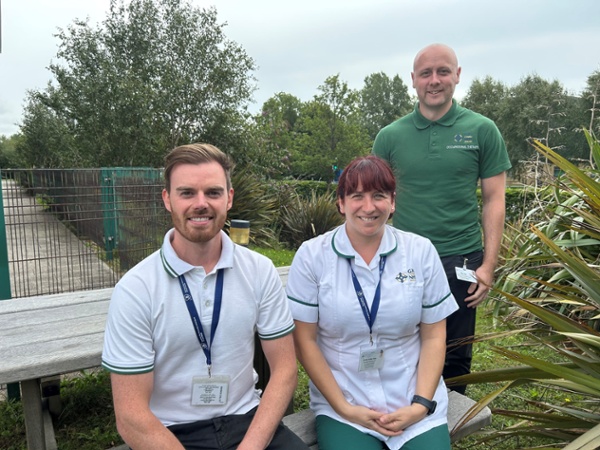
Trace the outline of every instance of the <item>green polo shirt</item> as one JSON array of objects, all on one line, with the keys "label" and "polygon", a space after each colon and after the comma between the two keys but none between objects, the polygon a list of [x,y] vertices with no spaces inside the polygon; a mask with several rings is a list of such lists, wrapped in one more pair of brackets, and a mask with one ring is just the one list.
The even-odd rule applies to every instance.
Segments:
[{"label": "green polo shirt", "polygon": [[431,121],[422,116],[416,104],[414,111],[382,129],[377,136],[373,148],[373,153],[388,161],[392,166],[397,182],[396,211],[393,217],[393,225],[402,230],[414,232],[430,239],[441,256],[466,254],[483,248],[476,191],[478,179],[491,177],[507,170],[511,167],[503,138],[493,121],[479,114],[460,106],[454,100],[451,109],[439,120]]}]

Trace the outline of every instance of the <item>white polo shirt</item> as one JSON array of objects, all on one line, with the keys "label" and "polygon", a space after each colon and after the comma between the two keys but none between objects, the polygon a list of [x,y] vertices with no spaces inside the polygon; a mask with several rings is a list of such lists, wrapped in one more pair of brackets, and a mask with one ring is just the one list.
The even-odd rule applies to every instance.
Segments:
[{"label": "white polo shirt", "polygon": [[[172,230],[166,234],[162,248],[142,261],[128,272],[116,285],[109,306],[102,359],[102,366],[109,371],[122,374],[136,374],[154,371],[154,389],[150,403],[151,410],[165,426],[202,420],[230,414],[243,414],[258,405],[260,392],[254,388],[258,377],[253,367],[255,331],[263,339],[276,339],[291,333],[294,326],[279,276],[271,261],[262,255],[233,243],[225,233],[221,232],[223,245],[221,257],[212,272],[207,275],[202,267],[195,267],[178,258],[170,243]],[[217,270],[224,268],[224,284],[220,318],[212,345],[212,375],[226,375],[230,377],[228,402],[222,406],[191,406],[192,377],[206,377],[208,373],[205,355],[201,348],[183,297],[177,276],[184,273],[208,341],[210,338]]]},{"label": "white polo shirt", "polygon": [[[439,256],[428,239],[387,226],[376,257],[367,265],[351,246],[344,225],[304,243],[297,252],[290,269],[286,290],[294,320],[318,324],[318,344],[338,384],[349,403],[389,412],[410,404],[416,385],[417,368],[421,345],[419,333],[420,323],[435,323],[445,318],[458,308],[450,290]],[[316,415],[326,415],[385,441],[392,450],[400,448],[405,442],[434,427],[447,423],[447,391],[441,376],[435,395],[438,406],[434,414],[407,428],[401,436],[387,437],[341,418],[331,407],[314,385],[310,384],[311,406]],[[373,340],[378,349],[384,349],[384,364],[382,368],[358,372],[361,346],[369,345],[369,328],[360,306],[352,280],[349,261],[359,281],[370,309],[380,276],[379,263],[382,255],[387,255],[385,268],[381,277],[381,297],[379,309],[373,327]]]}]

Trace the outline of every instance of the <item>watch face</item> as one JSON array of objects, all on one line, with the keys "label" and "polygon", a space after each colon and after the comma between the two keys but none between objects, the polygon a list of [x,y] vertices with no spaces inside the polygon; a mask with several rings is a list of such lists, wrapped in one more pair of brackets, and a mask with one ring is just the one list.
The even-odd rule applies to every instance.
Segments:
[{"label": "watch face", "polygon": [[437,403],[436,401],[432,401],[432,405],[429,410],[428,415],[430,415],[434,413],[436,409],[437,405]]}]

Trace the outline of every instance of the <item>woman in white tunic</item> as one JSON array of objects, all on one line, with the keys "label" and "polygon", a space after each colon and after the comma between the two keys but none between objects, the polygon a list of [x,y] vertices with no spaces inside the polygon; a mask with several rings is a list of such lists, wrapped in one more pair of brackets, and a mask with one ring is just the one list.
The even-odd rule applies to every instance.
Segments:
[{"label": "woman in white tunic", "polygon": [[395,182],[393,174],[387,163],[372,155],[353,160],[340,176],[337,192],[337,207],[346,220],[340,227],[304,243],[296,254],[291,267],[286,289],[296,327],[294,333],[297,356],[310,378],[311,409],[315,412],[319,449],[324,450],[418,450],[450,450],[450,442],[447,424],[447,391],[441,376],[445,352],[445,318],[458,308],[452,296],[438,255],[428,239],[395,229],[386,224],[394,211]]}]

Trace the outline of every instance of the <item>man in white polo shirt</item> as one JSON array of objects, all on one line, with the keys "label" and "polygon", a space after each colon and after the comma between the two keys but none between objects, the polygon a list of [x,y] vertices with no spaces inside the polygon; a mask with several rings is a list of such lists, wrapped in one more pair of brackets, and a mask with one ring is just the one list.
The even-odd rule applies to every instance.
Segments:
[{"label": "man in white polo shirt", "polygon": [[[306,450],[308,446],[280,423],[297,383],[297,368],[291,333],[294,327],[278,273],[269,259],[244,247],[234,244],[222,230],[233,199],[230,175],[233,165],[229,157],[215,147],[207,144],[194,144],[174,148],[165,159],[163,202],[172,217],[174,228],[167,232],[161,249],[145,259],[127,273],[115,287],[108,313],[102,364],[110,373],[118,431],[132,449],[237,449]],[[271,371],[270,380],[263,394],[255,388],[257,375],[253,368],[254,341],[256,331]]]}]

